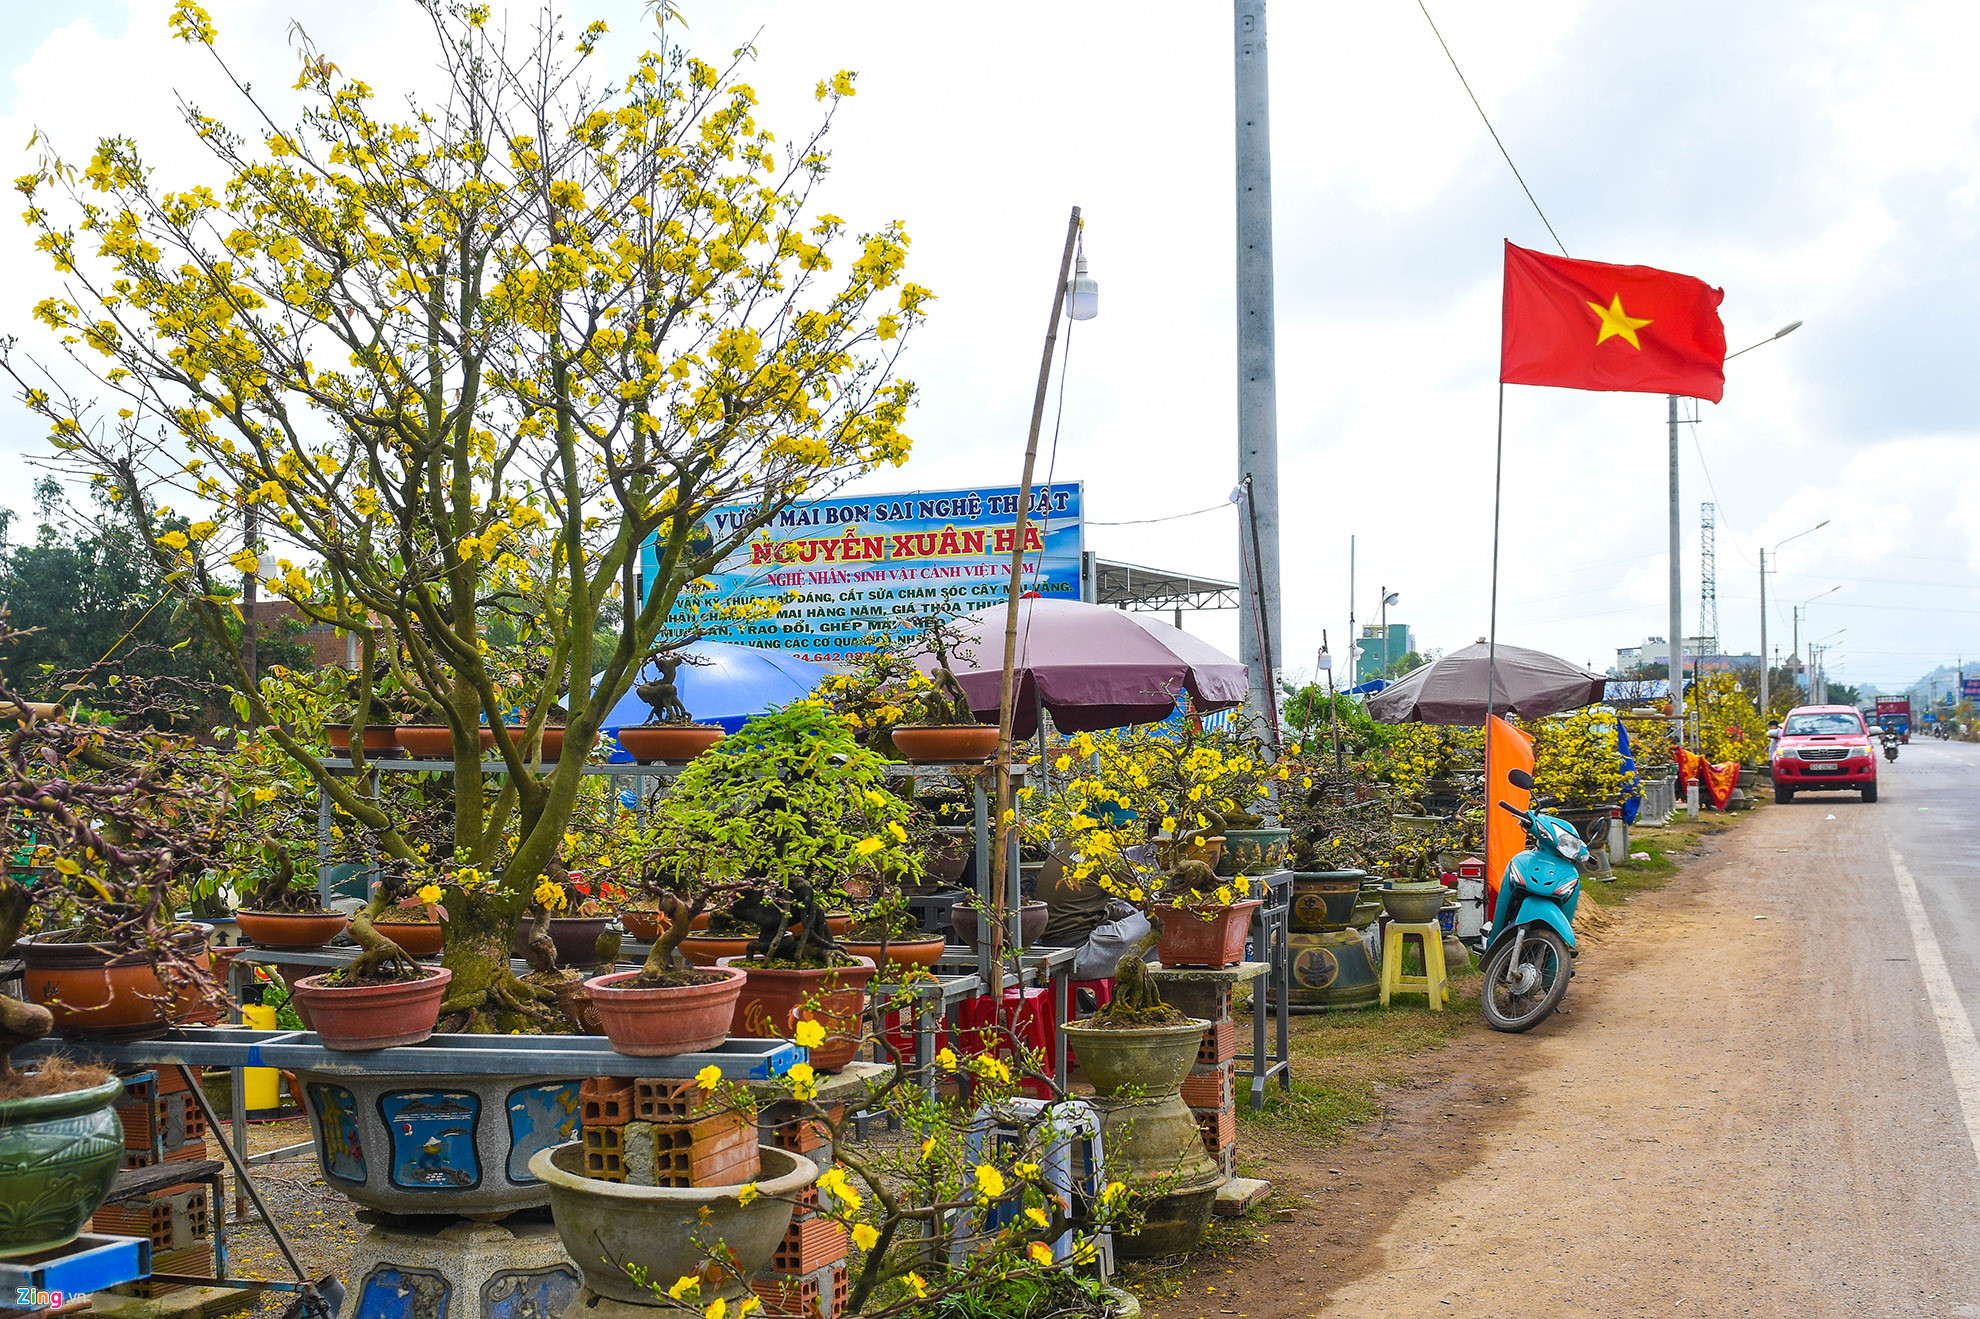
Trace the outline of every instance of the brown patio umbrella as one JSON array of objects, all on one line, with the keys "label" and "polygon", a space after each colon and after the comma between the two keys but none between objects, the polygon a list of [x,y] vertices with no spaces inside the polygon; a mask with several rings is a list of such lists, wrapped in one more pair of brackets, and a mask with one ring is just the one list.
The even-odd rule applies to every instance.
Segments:
[{"label": "brown patio umbrella", "polygon": [[[1483,642],[1450,653],[1410,673],[1368,699],[1367,711],[1374,720],[1387,723],[1415,722],[1483,727],[1487,714],[1487,677],[1490,648]],[[1491,713],[1536,718],[1601,702],[1607,678],[1544,652],[1500,644],[1496,650]]]},{"label": "brown patio umbrella", "polygon": [[[1193,636],[1149,616],[1073,601],[1030,598],[1019,601],[1014,736],[1022,740],[1036,733],[1038,704],[1051,712],[1055,726],[1064,732],[1093,731],[1161,721],[1173,714],[1178,698],[1187,692],[1198,712],[1209,713],[1241,706],[1249,687],[1244,665]],[[953,668],[978,717],[994,722],[998,714],[1007,607],[1001,604],[958,617],[955,624],[967,639],[952,657]]]}]

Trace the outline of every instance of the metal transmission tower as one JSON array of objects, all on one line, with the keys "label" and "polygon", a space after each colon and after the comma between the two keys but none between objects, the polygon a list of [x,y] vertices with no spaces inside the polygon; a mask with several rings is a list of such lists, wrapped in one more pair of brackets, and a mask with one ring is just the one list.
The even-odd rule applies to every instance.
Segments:
[{"label": "metal transmission tower", "polygon": [[1714,503],[1706,502],[1701,505],[1701,596],[1699,626],[1699,639],[1702,653],[1712,655],[1719,654],[1716,593],[1715,540],[1716,515]]}]

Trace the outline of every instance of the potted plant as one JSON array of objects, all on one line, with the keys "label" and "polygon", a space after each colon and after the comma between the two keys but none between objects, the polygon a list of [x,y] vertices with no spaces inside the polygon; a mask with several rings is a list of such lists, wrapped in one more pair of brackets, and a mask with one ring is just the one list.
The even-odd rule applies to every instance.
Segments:
[{"label": "potted plant", "polygon": [[[65,684],[75,713],[25,713],[0,741],[0,820],[16,848],[0,878],[0,959],[24,955],[26,1001],[0,993],[0,1258],[56,1249],[73,1239],[108,1192],[122,1161],[124,1136],[114,1106],[123,1095],[123,1082],[101,1068],[72,1066],[53,1056],[17,1067],[12,1050],[78,1024],[142,1034],[188,1008],[217,1000],[202,932],[174,923],[175,899],[195,887],[215,861],[228,797],[224,760],[182,735],[152,731],[143,720],[156,712],[141,677],[104,685],[95,671]],[[2,684],[0,706],[34,710]],[[0,618],[0,646],[11,646],[21,637]]]},{"label": "potted plant", "polygon": [[[687,766],[654,811],[654,845],[680,875],[692,875],[729,893],[721,909],[725,921],[751,931],[741,948],[715,960],[748,971],[732,1034],[792,1038],[797,1021],[814,1016],[829,1020],[830,1039],[813,1053],[813,1064],[827,1071],[849,1059],[857,1045],[862,987],[873,972],[872,963],[843,953],[826,918],[849,874],[919,876],[921,858],[909,842],[910,803],[888,789],[886,760],[856,740],[848,722],[813,700],[753,720]],[[682,945],[706,944],[720,924],[707,935],[684,935]]]},{"label": "potted plant", "polygon": [[[433,1033],[451,971],[422,965],[378,930],[375,921],[405,896],[408,867],[385,867],[365,907],[353,916],[348,930],[362,950],[354,960],[333,972],[303,977],[294,982],[292,994],[326,1048],[351,1052],[420,1042]],[[426,885],[414,896],[437,907],[442,894],[438,885]]]},{"label": "potted plant", "polygon": [[883,979],[897,981],[916,970],[927,971],[944,955],[948,941],[941,934],[925,934],[899,895],[872,902],[864,914],[856,917],[841,942],[847,954],[873,961]]},{"label": "potted plant", "polygon": [[324,910],[315,886],[298,886],[296,870],[287,846],[279,841],[262,844],[261,863],[245,880],[241,904],[234,916],[243,935],[260,946],[276,948],[310,948],[325,945],[345,930],[350,919],[339,912]]},{"label": "potted plant", "polygon": [[582,969],[594,967],[607,960],[600,947],[611,921],[611,914],[597,895],[597,886],[582,875],[575,875],[559,860],[551,863],[532,894],[532,909],[518,920],[512,942],[512,956],[527,957],[532,926],[540,921],[555,947],[555,964]]},{"label": "potted plant", "polygon": [[1000,728],[979,723],[952,665],[951,653],[962,637],[950,620],[931,613],[884,632],[880,644],[860,657],[849,672],[828,678],[818,690],[870,747],[917,763],[986,761],[996,752]]},{"label": "potted plant", "polygon": [[621,727],[617,735],[621,747],[637,761],[683,763],[691,760],[720,741],[725,733],[720,725],[697,722],[682,700],[677,676],[683,664],[694,665],[695,657],[662,648],[648,657],[648,667],[657,675],[636,685],[635,692],[648,706],[652,715],[645,725]]}]

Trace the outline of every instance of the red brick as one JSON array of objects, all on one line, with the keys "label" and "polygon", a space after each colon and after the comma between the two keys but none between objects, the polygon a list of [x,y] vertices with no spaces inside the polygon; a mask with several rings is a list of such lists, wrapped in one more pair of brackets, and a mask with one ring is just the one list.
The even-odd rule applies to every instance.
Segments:
[{"label": "red brick", "polygon": [[763,1302],[763,1313],[781,1319],[836,1319],[843,1314],[849,1295],[849,1272],[844,1265],[825,1267],[815,1273],[799,1277],[763,1274],[751,1283],[751,1289]]},{"label": "red brick", "polygon": [[1227,1062],[1214,1067],[1199,1068],[1183,1081],[1181,1092],[1185,1104],[1193,1110],[1217,1110],[1231,1107],[1234,1099],[1233,1077],[1234,1064]]},{"label": "red brick", "polygon": [[582,1081],[580,1090],[581,1122],[584,1126],[613,1126],[622,1125],[633,1117],[634,1087],[630,1078],[588,1078]]},{"label": "red brick", "polygon": [[1196,1062],[1197,1067],[1215,1066],[1231,1061],[1237,1052],[1236,1028],[1234,1022],[1226,1021],[1206,1029]]},{"label": "red brick", "polygon": [[790,1275],[810,1274],[826,1266],[843,1263],[849,1250],[849,1240],[846,1228],[836,1220],[815,1215],[799,1220],[794,1220],[773,1254],[770,1267],[776,1273]]},{"label": "red brick", "polygon": [[1201,1112],[1195,1114],[1196,1122],[1206,1150],[1213,1157],[1234,1146],[1236,1138],[1234,1112],[1226,1109],[1215,1113]]},{"label": "red brick", "polygon": [[[152,1254],[152,1269],[154,1273],[210,1277],[214,1276],[214,1259],[212,1242],[206,1242],[175,1251]],[[129,1295],[148,1299],[167,1295],[188,1285],[146,1281],[141,1281],[123,1285]]]},{"label": "red brick", "polygon": [[[745,1114],[731,1110],[684,1124],[632,1124],[627,1127],[626,1156],[628,1181],[659,1186],[709,1186],[734,1185],[755,1179],[761,1172],[759,1135]],[[646,1153],[643,1141],[651,1136],[651,1156]],[[650,1156],[650,1168],[643,1163]]]},{"label": "red brick", "polygon": [[582,1134],[586,1177],[613,1182],[627,1181],[624,1153],[624,1127],[620,1126],[584,1127]]},{"label": "red brick", "polygon": [[190,1247],[211,1236],[210,1205],[206,1186],[184,1183],[150,1195],[103,1205],[94,1214],[90,1230],[98,1233],[148,1238],[155,1253]]},{"label": "red brick", "polygon": [[[204,1160],[210,1155],[206,1144],[203,1140],[189,1143],[164,1154],[163,1162]],[[126,1169],[150,1166],[155,1162],[148,1149],[135,1149],[127,1147],[124,1151],[121,1166]]]},{"label": "red brick", "polygon": [[633,1079],[632,1119],[658,1123],[671,1123],[685,1121],[715,1109],[724,1102],[719,1093],[702,1090],[696,1081],[641,1077]]}]

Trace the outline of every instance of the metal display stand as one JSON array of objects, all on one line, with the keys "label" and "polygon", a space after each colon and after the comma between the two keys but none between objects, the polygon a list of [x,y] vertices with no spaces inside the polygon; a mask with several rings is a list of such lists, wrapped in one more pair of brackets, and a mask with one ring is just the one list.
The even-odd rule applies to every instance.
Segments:
[{"label": "metal display stand", "polygon": [[[1262,981],[1254,980],[1252,999],[1253,1044],[1250,1052],[1235,1054],[1235,1059],[1251,1076],[1251,1105],[1255,1111],[1263,1108],[1270,1078],[1278,1076],[1282,1092],[1291,1091],[1289,1036],[1289,1004],[1291,981],[1289,934],[1294,872],[1286,868],[1252,877],[1265,888],[1265,904],[1254,912],[1250,935],[1253,959],[1267,964],[1269,969]],[[1275,1027],[1275,1048],[1267,1052],[1268,1018]],[[1259,996],[1261,991],[1269,995],[1262,1003]]]}]

